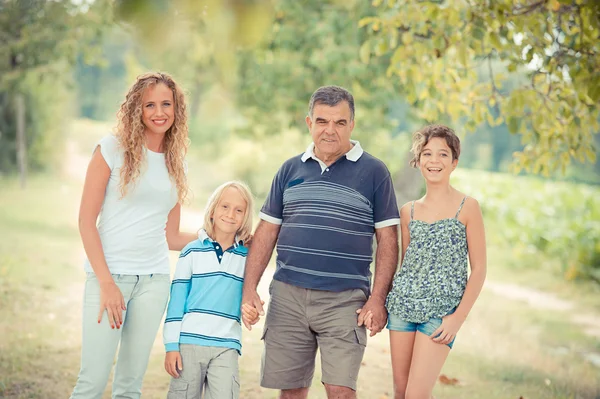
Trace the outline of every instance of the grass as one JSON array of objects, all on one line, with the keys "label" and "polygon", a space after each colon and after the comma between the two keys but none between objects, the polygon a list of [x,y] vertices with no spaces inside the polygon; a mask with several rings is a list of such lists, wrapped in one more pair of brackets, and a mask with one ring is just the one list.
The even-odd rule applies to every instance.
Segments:
[{"label": "grass", "polygon": [[[0,398],[63,398],[69,396],[76,379],[79,366],[81,322],[81,304],[83,289],[82,251],[76,224],[81,184],[80,178],[66,172],[57,176],[38,176],[31,179],[26,190],[21,190],[14,179],[0,178],[0,329]],[[572,304],[569,310],[547,309],[531,305],[488,290],[484,291],[459,335],[442,373],[461,382],[456,386],[438,384],[434,392],[437,399],[469,398],[502,399],[511,398],[600,399],[600,369],[585,358],[588,353],[600,353],[600,341],[597,336],[588,335],[576,316],[583,314],[600,321],[599,287],[583,282],[565,282],[560,274],[547,271],[556,270],[554,260],[516,256],[509,248],[496,245],[489,249],[489,275],[491,281],[504,282],[547,292]],[[392,376],[387,334],[385,330],[369,341],[359,379],[359,397],[381,399],[393,397]],[[276,398],[277,392],[260,388],[258,382],[262,344],[260,340],[262,329],[259,325],[243,336],[243,355],[240,360],[242,399]],[[153,349],[143,389],[145,399],[164,398],[170,379],[163,369],[164,354],[159,333]],[[195,195],[189,205],[197,211],[185,229],[197,228],[197,217],[209,192],[223,179],[230,178],[224,170],[200,180],[191,178]],[[318,362],[310,398],[325,398]],[[99,136],[107,131],[85,121],[77,130]],[[196,159],[190,159],[190,175],[204,166]],[[97,139],[86,136],[80,150]],[[264,292],[268,280],[261,283]],[[111,397],[108,389],[104,398]]]}]

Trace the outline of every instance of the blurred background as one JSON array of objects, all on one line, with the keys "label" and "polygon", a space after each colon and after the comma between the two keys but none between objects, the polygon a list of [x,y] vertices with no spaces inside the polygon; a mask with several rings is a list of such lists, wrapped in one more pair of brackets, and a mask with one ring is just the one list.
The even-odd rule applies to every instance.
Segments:
[{"label": "blurred background", "polygon": [[[200,226],[206,197],[223,181],[234,178],[249,182],[260,208],[275,172],[284,160],[302,152],[311,141],[304,122],[311,93],[319,86],[333,84],[347,87],[356,99],[356,125],[353,135],[368,152],[385,161],[393,176],[399,204],[422,196],[424,188],[420,173],[407,167],[412,132],[431,122],[451,125],[461,138],[463,148],[453,186],[478,199],[483,208],[488,244],[489,278],[447,361],[435,390],[436,398],[600,398],[600,113],[600,7],[595,0],[438,0],[0,0],[0,398],[68,398],[79,368],[84,255],[77,230],[77,216],[83,180],[94,143],[116,127],[115,113],[135,77],[147,71],[168,71],[187,92],[191,146],[188,157],[192,198],[184,207],[182,226],[191,232]],[[393,398],[388,336],[386,331],[369,340],[357,390],[361,398]],[[258,387],[258,372],[262,347],[260,326],[244,334],[244,351],[240,361],[243,398],[275,398],[277,393]],[[164,351],[158,335],[143,389],[143,398],[165,398],[170,377],[162,369]],[[309,398],[325,398],[318,370]],[[272,270],[268,269],[261,286],[264,295]]]}]

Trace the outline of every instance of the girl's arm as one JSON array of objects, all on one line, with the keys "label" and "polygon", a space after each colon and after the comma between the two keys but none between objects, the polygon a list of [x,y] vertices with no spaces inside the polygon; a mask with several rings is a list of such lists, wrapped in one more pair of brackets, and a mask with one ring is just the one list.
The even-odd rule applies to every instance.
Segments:
[{"label": "girl's arm", "polygon": [[166,237],[169,249],[172,250],[180,251],[189,243],[197,238],[197,234],[182,232],[180,230],[180,224],[181,204],[177,203],[173,209],[169,213],[166,226]]},{"label": "girl's arm", "polygon": [[100,307],[98,317],[98,323],[100,323],[104,310],[106,310],[111,328],[119,328],[122,324],[122,311],[126,309],[122,293],[115,283],[107,265],[103,251],[102,245],[96,223],[104,198],[111,171],[98,146],[92,156],[86,175],[79,213],[79,229],[84,248],[89,261],[99,283],[101,291],[100,300]]},{"label": "girl's arm", "polygon": [[401,249],[400,264],[401,266],[407,249],[410,242],[410,235],[408,226],[410,221],[411,203],[407,202],[400,210],[401,226]]},{"label": "girl's arm", "polygon": [[463,297],[455,312],[456,316],[464,321],[472,308],[482,289],[486,275],[487,266],[486,245],[484,224],[480,207],[477,201],[472,198],[467,199],[469,206],[467,207],[466,223],[467,241],[471,273],[467,283]]},{"label": "girl's arm", "polygon": [[481,291],[486,275],[487,264],[485,234],[482,215],[478,202],[472,198],[468,198],[464,207],[467,242],[469,254],[469,261],[471,269],[471,273],[466,285],[462,300],[454,313],[443,317],[441,326],[431,334],[431,338],[435,342],[442,344],[449,344],[455,337],[473,306]]}]

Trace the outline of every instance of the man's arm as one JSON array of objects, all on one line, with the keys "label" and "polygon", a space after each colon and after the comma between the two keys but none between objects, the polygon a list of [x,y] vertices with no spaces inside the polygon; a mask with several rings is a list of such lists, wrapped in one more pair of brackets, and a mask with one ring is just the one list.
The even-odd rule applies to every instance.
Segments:
[{"label": "man's arm", "polygon": [[261,220],[254,234],[245,267],[242,303],[242,319],[247,329],[251,330],[251,324],[252,320],[249,320],[243,308],[245,304],[249,305],[257,310],[260,315],[264,315],[264,311],[262,306],[262,302],[257,292],[257,287],[272,255],[278,236],[280,229],[280,225]]},{"label": "man's arm", "polygon": [[384,227],[376,230],[377,249],[376,254],[375,271],[374,282],[371,296],[363,307],[358,318],[358,324],[362,325],[369,311],[373,314],[370,336],[373,336],[382,330],[385,325],[387,318],[387,313],[385,307],[385,301],[390,289],[393,277],[397,267],[399,250],[398,241],[398,225]]}]

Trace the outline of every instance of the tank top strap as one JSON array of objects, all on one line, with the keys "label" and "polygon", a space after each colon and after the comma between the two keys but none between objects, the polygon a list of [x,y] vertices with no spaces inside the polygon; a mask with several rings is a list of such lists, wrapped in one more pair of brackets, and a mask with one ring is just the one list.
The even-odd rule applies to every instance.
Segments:
[{"label": "tank top strap", "polygon": [[461,211],[466,199],[467,199],[468,196],[465,196],[462,201],[455,216],[455,219],[458,218],[459,214]]},{"label": "tank top strap", "polygon": [[412,222],[414,215],[414,205],[415,201],[412,201],[411,204],[411,219],[410,219]]}]

